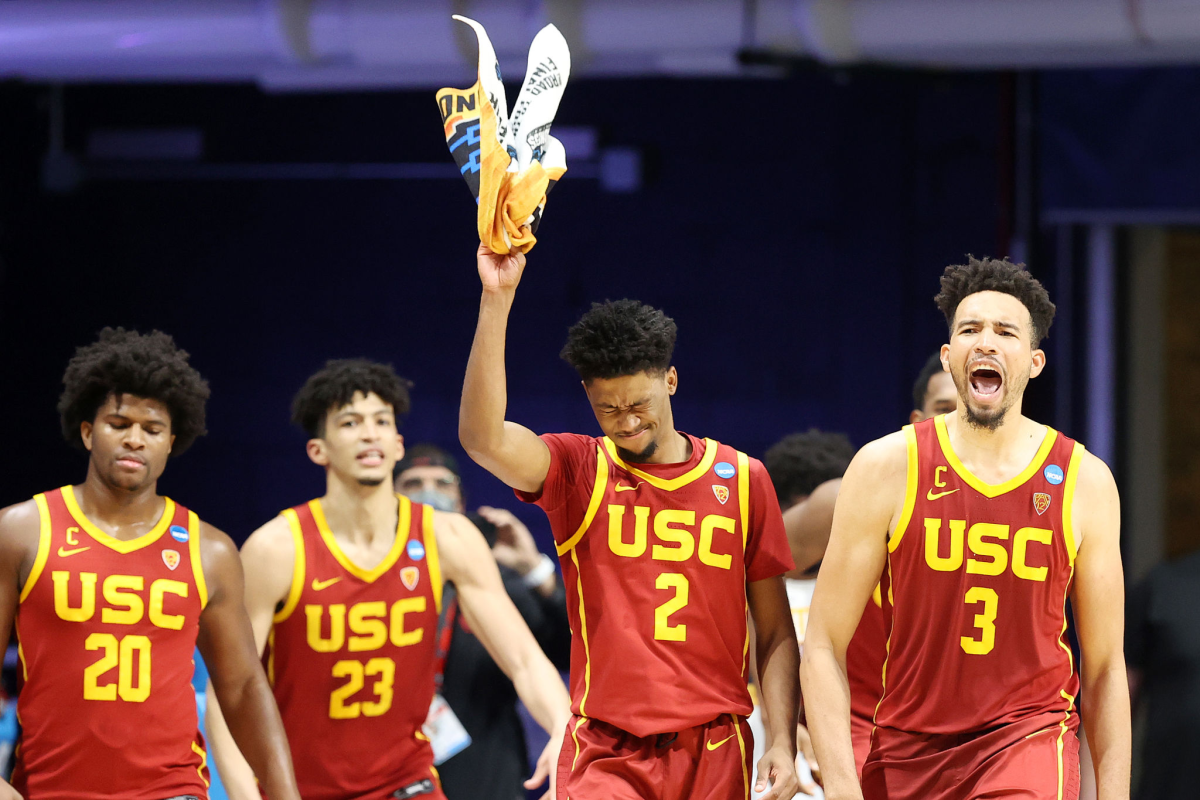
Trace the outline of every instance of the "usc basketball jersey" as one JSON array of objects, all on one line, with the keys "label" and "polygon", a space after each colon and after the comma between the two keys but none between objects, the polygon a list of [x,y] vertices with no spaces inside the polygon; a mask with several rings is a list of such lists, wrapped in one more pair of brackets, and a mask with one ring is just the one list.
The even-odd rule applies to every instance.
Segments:
[{"label": "usc basketball jersey", "polygon": [[289,742],[300,794],[307,800],[382,800],[405,786],[424,780],[436,780],[432,750],[422,730],[434,694],[435,644],[442,589],[432,508],[398,495],[398,522],[394,543],[382,561],[369,571],[355,564],[343,553],[327,523],[319,499],[282,512],[292,531],[295,551],[292,585],[283,607],[276,613],[268,644],[267,669]]},{"label": "usc basketball jersey", "polygon": [[207,796],[207,769],[192,680],[199,619],[208,597],[200,559],[200,521],[194,513],[166,498],[161,519],[149,533],[132,540],[120,540],[99,529],[81,511],[70,485],[34,497],[41,519],[37,557],[19,597],[16,620],[23,685],[17,702],[21,731],[12,783],[24,797],[42,800],[97,800],[114,797],[154,800],[180,795]]},{"label": "usc basketball jersey", "polygon": [[952,450],[943,415],[903,428],[908,452],[906,499],[902,516],[889,542],[884,583],[891,623],[883,674],[884,692],[875,715],[875,724],[903,731],[930,734],[977,732],[1044,714],[1060,715],[1060,736],[1078,723],[1073,711],[1079,683],[1067,637],[1065,605],[1072,583],[1077,540],[1072,519],[1073,496],[1084,447],[1049,427],[1033,460],[1019,475],[999,485],[987,484],[968,471]]},{"label": "usc basketball jersey", "polygon": [[525,502],[536,502],[549,516],[563,569],[572,633],[571,695],[574,714],[598,719],[638,736],[676,732],[712,721],[723,714],[750,715],[753,706],[748,692],[747,582],[774,577],[793,567],[775,493],[761,463],[726,445],[689,436],[693,454],[685,464],[627,464],[611,440],[571,434],[543,435],[552,455],[550,470],[541,494],[516,493]]}]

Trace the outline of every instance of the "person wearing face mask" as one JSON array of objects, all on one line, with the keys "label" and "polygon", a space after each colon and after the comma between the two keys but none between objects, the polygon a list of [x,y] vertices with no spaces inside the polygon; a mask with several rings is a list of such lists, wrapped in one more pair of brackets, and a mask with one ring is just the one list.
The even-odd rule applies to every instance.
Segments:
[{"label": "person wearing face mask", "polygon": [[[437,645],[441,662],[441,694],[469,734],[471,744],[438,766],[447,799],[512,800],[525,797],[522,781],[527,769],[527,745],[513,684],[498,667],[457,610],[453,585],[446,585]],[[409,449],[394,470],[395,490],[409,499],[448,512],[464,513],[483,533],[498,564],[505,589],[549,658],[561,671],[570,668],[570,634],[564,590],[552,560],[540,551],[527,527],[510,511],[484,506],[466,513],[463,489],[455,458],[433,444],[418,444]]]}]

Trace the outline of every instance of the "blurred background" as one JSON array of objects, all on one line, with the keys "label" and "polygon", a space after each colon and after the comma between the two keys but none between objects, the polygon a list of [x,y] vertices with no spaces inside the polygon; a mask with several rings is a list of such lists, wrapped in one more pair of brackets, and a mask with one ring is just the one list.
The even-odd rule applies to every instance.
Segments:
[{"label": "blurred background", "polygon": [[[783,434],[813,426],[846,432],[858,446],[906,422],[913,377],[947,334],[932,300],[942,268],[974,253],[1026,261],[1058,305],[1046,372],[1030,386],[1027,413],[1078,438],[1111,465],[1123,491],[1124,550],[1130,586],[1161,562],[1200,547],[1200,2],[1182,0],[490,0],[3,0],[0,8],[0,414],[8,424],[0,467],[0,505],[83,477],[84,459],[63,445],[54,408],[67,358],[106,324],[171,332],[212,384],[208,435],[166,472],[163,489],[239,540],[281,509],[319,494],[324,483],[288,418],[291,395],[327,358],[365,356],[390,362],[416,385],[405,437],[457,451],[457,402],[477,307],[474,205],[446,150],[433,91],[475,82],[475,38],[450,15],[464,13],[487,26],[509,85],[523,77],[528,42],[543,24],[556,23],[572,47],[573,73],[552,132],[566,144],[569,171],[553,194],[514,309],[509,346],[510,417],[541,431],[598,431],[573,372],[556,357],[568,327],[593,301],[630,296],[661,306],[679,322],[677,425],[759,455]],[[512,507],[548,549],[545,518],[462,458],[468,503]]]}]

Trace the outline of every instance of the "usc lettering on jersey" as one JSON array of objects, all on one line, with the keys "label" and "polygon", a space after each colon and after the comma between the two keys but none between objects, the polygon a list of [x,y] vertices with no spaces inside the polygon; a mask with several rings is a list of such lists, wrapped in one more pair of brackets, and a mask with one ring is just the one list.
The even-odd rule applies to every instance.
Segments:
[{"label": "usc lettering on jersey", "polygon": [[161,519],[150,532],[134,540],[118,540],[98,528],[81,512],[71,485],[34,497],[42,519],[36,560],[23,588],[16,616],[23,686],[17,702],[22,731],[12,783],[24,796],[48,800],[88,800],[113,797],[153,800],[179,795],[207,796],[206,753],[198,725],[192,677],[199,618],[208,598],[200,558],[200,524],[196,515],[167,498]]},{"label": "usc lettering on jersey", "polygon": [[693,457],[681,465],[626,464],[610,440],[564,434],[543,436],[553,453],[550,473],[540,496],[517,493],[525,502],[537,502],[549,515],[564,573],[572,632],[571,696],[575,715],[600,719],[637,736],[679,731],[712,721],[723,714],[749,715],[753,707],[747,690],[748,650],[746,582],[777,576],[792,566],[778,504],[762,464],[724,444],[690,437]]},{"label": "usc lettering on jersey", "polygon": [[1084,447],[1049,427],[1034,459],[1018,476],[1000,485],[988,485],[969,472],[952,451],[943,416],[903,428],[908,447],[908,475],[904,513],[891,539],[884,582],[891,622],[884,668],[884,692],[875,715],[876,724],[903,731],[935,734],[977,732],[1048,713],[1061,715],[1061,733],[1078,722],[1073,708],[1079,680],[1066,637],[1065,604],[1072,582],[1076,543],[1072,519],[1073,495]]},{"label": "usc lettering on jersey", "polygon": [[267,669],[288,737],[300,793],[306,800],[387,799],[399,788],[423,779],[436,779],[431,748],[421,729],[434,694],[435,645],[442,588],[432,509],[398,496],[399,520],[393,547],[378,565],[368,571],[348,560],[327,525],[319,499],[283,512],[292,532],[296,552],[291,590],[283,607],[276,615],[268,646]]}]

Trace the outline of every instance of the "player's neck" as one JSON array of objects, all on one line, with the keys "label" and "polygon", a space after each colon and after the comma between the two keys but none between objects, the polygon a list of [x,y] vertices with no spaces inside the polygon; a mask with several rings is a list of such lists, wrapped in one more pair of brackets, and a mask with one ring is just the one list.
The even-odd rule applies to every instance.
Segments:
[{"label": "player's neck", "polygon": [[692,456],[692,445],[688,437],[671,428],[671,435],[666,442],[656,448],[654,453],[642,463],[653,464],[670,464],[687,462]]},{"label": "player's neck", "polygon": [[321,499],[321,506],[331,531],[336,538],[367,546],[381,540],[390,544],[394,537],[397,525],[398,503],[393,487],[387,481],[376,486],[364,486],[356,482],[341,480],[332,470],[327,473],[327,492]]},{"label": "player's neck", "polygon": [[165,509],[165,500],[156,493],[156,481],[133,490],[111,485],[103,480],[90,463],[84,483],[74,487],[74,493],[81,510],[88,519],[118,538],[134,538],[144,533],[158,521]]},{"label": "player's neck", "polygon": [[1022,469],[1032,458],[1031,448],[1035,453],[1045,434],[1045,427],[1022,415],[1019,403],[1007,412],[1003,422],[993,430],[969,424],[962,409],[952,414],[946,414],[946,427],[951,447],[962,462],[969,466],[975,463],[1003,464],[1014,460],[1020,462]]}]

